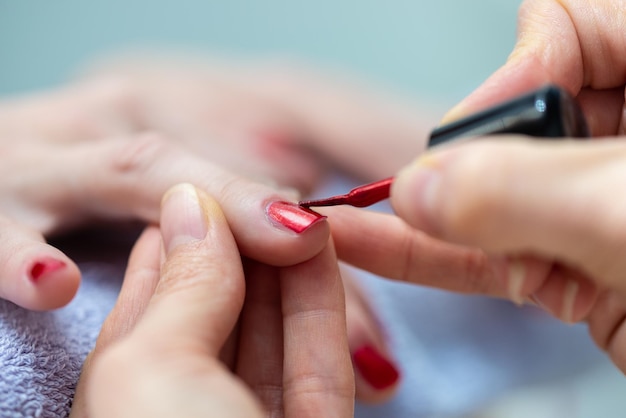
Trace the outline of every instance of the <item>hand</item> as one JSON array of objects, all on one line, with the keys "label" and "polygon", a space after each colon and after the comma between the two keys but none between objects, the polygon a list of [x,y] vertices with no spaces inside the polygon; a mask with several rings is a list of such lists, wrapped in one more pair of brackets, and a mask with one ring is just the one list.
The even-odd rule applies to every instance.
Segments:
[{"label": "hand", "polygon": [[618,52],[626,43],[624,33],[610,29],[621,24],[623,5],[620,1],[572,1],[526,1],[520,12],[520,40],[508,62],[450,114],[451,118],[505,98],[509,95],[550,82],[564,86],[577,96],[583,107],[595,136],[610,136],[589,142],[571,141],[538,142],[519,138],[495,138],[441,148],[425,155],[399,174],[392,190],[392,202],[398,214],[412,226],[448,242],[484,250],[501,263],[481,262],[481,268],[490,273],[479,275],[477,288],[489,294],[498,294],[502,291],[490,289],[494,278],[513,300],[520,302],[529,299],[567,322],[587,320],[591,334],[599,346],[607,351],[616,365],[626,372],[626,265],[622,252],[626,235],[626,201],[620,191],[626,179],[625,105],[626,63]]},{"label": "hand", "polygon": [[[307,260],[325,245],[328,227],[294,206],[283,208],[299,216],[299,230],[310,224],[311,228],[298,236],[269,219],[265,206],[272,201],[294,201],[298,195],[284,191],[278,192],[250,181],[245,176],[277,179],[280,183],[305,189],[316,183],[320,167],[319,152],[324,152],[349,167],[363,155],[343,152],[352,148],[373,156],[380,152],[380,137],[399,137],[390,155],[406,157],[405,148],[426,128],[406,115],[419,112],[404,104],[389,106],[389,102],[306,73],[266,67],[204,66],[160,66],[147,64],[140,66],[120,66],[58,91],[0,104],[0,196],[0,222],[4,231],[0,239],[0,296],[30,309],[52,309],[66,304],[76,291],[81,276],[73,262],[46,242],[43,237],[96,220],[138,219],[156,223],[160,197],[171,185],[187,180],[204,187],[218,197],[225,209],[242,252],[248,257],[279,266]],[[359,174],[374,176],[385,166],[363,168]],[[149,134],[141,133],[147,129],[166,133]],[[220,160],[220,168],[207,161]],[[345,116],[339,121],[336,110]]]},{"label": "hand", "polygon": [[[213,416],[219,417],[318,416],[349,417],[353,412],[353,379],[347,345],[343,291],[332,244],[310,260],[295,266],[278,269],[255,262],[247,263],[245,284],[240,256],[224,215],[215,201],[191,185],[180,185],[169,191],[164,199],[161,221],[162,245],[157,228],[148,228],[134,248],[118,302],[104,325],[96,346],[85,364],[72,410],[72,417]],[[159,269],[161,248],[166,251]]]},{"label": "hand", "polygon": [[[166,55],[159,58],[148,55],[134,54],[132,58],[122,56],[105,60],[87,71],[87,80],[117,85],[127,111],[134,109],[135,124],[147,127],[182,141],[191,148],[207,156],[219,155],[219,160],[238,173],[248,173],[251,166],[255,177],[262,173],[281,184],[305,190],[316,184],[317,178],[305,176],[328,168],[329,163],[343,171],[370,181],[386,177],[410,161],[411,156],[422,150],[435,120],[434,105],[423,106],[392,93],[371,87],[371,83],[359,82],[355,75],[320,70],[284,61],[250,60],[187,59]],[[217,137],[222,141],[206,141]]]},{"label": "hand", "polygon": [[624,88],[626,81],[624,56],[620,52],[626,44],[626,36],[622,30],[624,3],[619,0],[525,0],[519,11],[518,41],[506,64],[485,81],[479,88],[448,113],[444,120],[452,120],[550,83],[556,84],[566,89],[579,100],[594,136],[625,135]]},{"label": "hand", "polygon": [[293,193],[281,191],[253,182],[216,166],[156,133],[122,137],[108,140],[67,145],[42,141],[26,141],[3,148],[0,188],[0,213],[4,214],[2,241],[0,246],[1,274],[0,296],[30,309],[51,309],[69,302],[77,287],[79,279],[78,269],[69,258],[45,243],[42,236],[101,219],[110,221],[136,219],[150,222],[159,222],[159,197],[174,184],[185,181],[194,181],[219,197],[242,252],[248,257],[274,265],[290,265],[309,259],[326,245],[330,229],[322,217],[303,210],[293,203],[295,197]]},{"label": "hand", "polygon": [[[327,149],[332,158],[349,165],[358,162],[358,154],[341,152],[351,148],[376,155],[383,143],[379,137],[395,138],[394,147],[385,141],[390,157],[384,163],[399,166],[398,157],[405,158],[411,152],[399,152],[406,146],[414,147],[426,125],[414,116],[419,110],[372,94],[308,72],[248,64],[240,66],[155,63],[143,58],[140,64],[124,62],[89,75],[86,79],[55,91],[6,102],[0,108],[0,157],[5,174],[0,182],[0,213],[5,215],[0,245],[0,259],[5,259],[0,296],[31,309],[52,309],[68,303],[78,287],[80,275],[73,261],[45,242],[44,237],[100,219],[107,221],[137,218],[149,222],[158,222],[160,197],[167,188],[179,181],[192,181],[212,191],[222,201],[241,250],[250,258],[274,265],[296,264],[315,255],[325,244],[328,231],[325,222],[292,206],[285,207],[303,223],[295,226],[306,230],[298,235],[267,215],[267,202],[280,200],[293,201],[297,195],[255,184],[244,177],[277,179],[278,183],[305,189],[317,182],[319,168],[327,164],[320,154]],[[347,302],[350,319],[348,333],[357,371],[357,397],[370,403],[390,397],[399,383],[398,372],[373,315],[355,280],[347,278]],[[387,170],[384,165],[360,167],[358,174],[373,177]],[[358,114],[370,115],[361,122]],[[142,133],[147,129],[161,133]],[[220,167],[210,163],[219,160]]]}]

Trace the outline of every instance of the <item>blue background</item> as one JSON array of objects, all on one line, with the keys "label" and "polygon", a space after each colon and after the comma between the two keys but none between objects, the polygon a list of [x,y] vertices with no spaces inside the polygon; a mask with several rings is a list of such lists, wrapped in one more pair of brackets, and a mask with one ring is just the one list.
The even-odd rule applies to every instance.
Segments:
[{"label": "blue background", "polygon": [[444,104],[451,104],[469,92],[504,61],[514,43],[517,0],[442,0],[430,2],[413,0],[320,0],[313,2],[282,0],[181,0],[177,1],[117,0],[94,2],[75,0],[0,0],[0,96],[62,83],[84,62],[104,52],[141,47],[199,50],[205,52],[289,56],[356,73],[409,94],[430,98]]}]

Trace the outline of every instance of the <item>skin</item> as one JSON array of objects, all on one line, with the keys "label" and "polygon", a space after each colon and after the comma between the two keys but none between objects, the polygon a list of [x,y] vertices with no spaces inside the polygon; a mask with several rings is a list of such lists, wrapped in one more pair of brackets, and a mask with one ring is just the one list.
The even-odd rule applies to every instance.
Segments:
[{"label": "skin", "polygon": [[[198,417],[305,417],[312,416],[353,417],[354,384],[346,334],[344,298],[341,278],[331,242],[317,255],[306,262],[289,267],[277,268],[256,262],[242,262],[227,221],[217,202],[189,183],[173,187],[165,196],[161,218],[161,231],[152,226],[146,230],[133,249],[118,302],[105,323],[94,350],[86,362],[73,405],[71,417],[166,417],[175,416]],[[319,338],[333,341],[333,345],[319,345]],[[185,210],[189,216],[181,221],[180,210]]]},{"label": "skin", "polygon": [[[595,138],[591,141],[568,141],[540,142],[518,137],[492,138],[443,147],[427,153],[399,173],[392,189],[392,203],[397,213],[410,227],[395,221],[368,227],[370,235],[376,236],[379,242],[361,241],[361,254],[347,242],[353,237],[334,233],[340,256],[347,254],[358,264],[384,274],[414,282],[437,285],[437,281],[418,274],[424,245],[456,245],[449,250],[466,253],[466,269],[451,266],[448,272],[466,280],[464,284],[445,278],[442,286],[466,292],[508,297],[519,303],[531,301],[567,322],[588,321],[591,336],[622,371],[626,371],[626,264],[622,255],[626,234],[626,201],[620,191],[626,179],[625,110],[626,60],[622,52],[625,46],[623,1],[527,0],[520,9],[518,42],[507,63],[448,115],[449,120],[550,82],[566,87],[581,102]],[[369,245],[387,248],[377,260],[369,249]],[[382,262],[389,253],[396,253],[397,263]],[[371,224],[377,221],[360,219]]]},{"label": "skin", "polygon": [[[3,270],[0,296],[30,309],[49,309],[67,304],[78,284],[77,271],[71,260],[43,243],[45,237],[97,220],[115,221],[131,219],[158,222],[160,196],[171,186],[187,180],[216,195],[224,209],[243,255],[272,265],[288,265],[306,260],[321,251],[328,237],[328,223],[322,222],[299,236],[269,223],[264,207],[273,200],[297,201],[299,194],[289,189],[276,190],[276,185],[305,192],[318,183],[329,161],[372,133],[399,138],[390,165],[401,167],[400,156],[407,155],[405,147],[414,136],[424,137],[425,125],[406,118],[411,107],[402,104],[378,105],[377,95],[355,89],[341,88],[341,83],[297,71],[258,67],[256,71],[243,66],[163,66],[147,61],[141,66],[123,63],[96,73],[82,82],[49,93],[0,103],[1,194],[0,219],[4,231],[0,259],[12,261]],[[38,255],[57,257],[70,266],[65,275],[56,276],[58,292],[41,294],[22,283],[24,266]],[[348,154],[339,164],[347,168],[360,157]],[[356,124],[356,114],[369,114],[367,127]],[[335,112],[347,114],[349,109],[355,117],[337,121]],[[372,156],[381,150],[365,147]],[[384,112],[385,107],[405,109]],[[10,173],[25,173],[18,178]],[[364,177],[378,175],[373,171]],[[339,144],[331,151],[330,144]]]},{"label": "skin", "polygon": [[[415,115],[425,113],[413,105],[331,76],[277,64],[161,61],[142,56],[139,61],[122,60],[89,71],[81,80],[51,91],[0,102],[0,230],[0,297],[34,310],[54,309],[69,302],[78,288],[81,273],[70,258],[46,242],[46,238],[96,222],[123,222],[131,219],[157,224],[160,217],[160,200],[167,189],[180,182],[190,182],[215,196],[221,204],[241,253],[252,263],[278,267],[297,265],[317,256],[327,245],[330,225],[325,220],[299,235],[269,221],[264,210],[268,202],[276,200],[297,201],[299,195],[316,186],[329,166],[337,166],[367,181],[396,170],[421,146],[414,138],[426,138],[428,116],[416,120]],[[345,274],[350,323],[347,329],[352,352],[364,345],[377,347],[382,355],[393,361],[373,313],[369,311],[355,281]],[[27,276],[33,262],[47,258],[61,261],[66,266],[33,282]],[[357,374],[358,398],[367,402],[381,401],[392,395],[397,385],[383,391],[375,390]],[[364,168],[358,161],[370,161],[383,152],[390,157],[381,164]],[[393,146],[379,138],[395,138]]]}]

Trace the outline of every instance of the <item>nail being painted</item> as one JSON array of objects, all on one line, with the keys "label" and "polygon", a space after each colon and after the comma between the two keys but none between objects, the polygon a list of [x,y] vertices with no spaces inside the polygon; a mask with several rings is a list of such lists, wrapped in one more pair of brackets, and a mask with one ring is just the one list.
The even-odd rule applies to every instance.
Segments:
[{"label": "nail being painted", "polygon": [[326,216],[320,214],[308,208],[300,206],[294,203],[282,201],[276,201],[270,203],[266,208],[266,214],[272,223],[281,225],[299,234],[305,231],[321,220],[326,219]]}]

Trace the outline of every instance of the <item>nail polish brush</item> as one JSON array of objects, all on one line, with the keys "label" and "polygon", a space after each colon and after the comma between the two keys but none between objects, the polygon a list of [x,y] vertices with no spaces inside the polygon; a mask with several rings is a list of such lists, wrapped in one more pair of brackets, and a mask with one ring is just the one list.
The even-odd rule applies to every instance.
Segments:
[{"label": "nail polish brush", "polygon": [[[584,115],[578,104],[572,96],[564,90],[554,85],[550,85],[462,119],[440,127],[432,131],[428,144],[431,147],[464,137],[500,134],[523,134],[539,139],[572,138],[586,138],[590,136]],[[388,198],[394,177],[356,187],[346,194],[321,199],[300,201],[299,206],[312,207],[342,205],[349,205],[357,207],[366,207]]]}]

